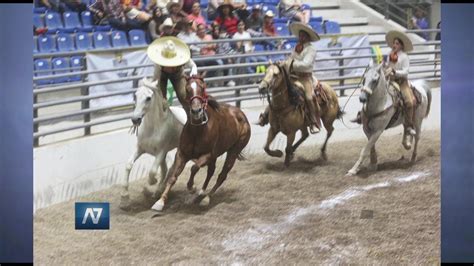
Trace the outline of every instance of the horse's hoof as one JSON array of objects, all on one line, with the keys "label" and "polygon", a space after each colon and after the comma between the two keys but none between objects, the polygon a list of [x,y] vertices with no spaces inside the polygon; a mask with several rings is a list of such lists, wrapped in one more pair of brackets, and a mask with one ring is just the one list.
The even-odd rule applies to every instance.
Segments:
[{"label": "horse's hoof", "polygon": [[120,209],[125,210],[126,210],[126,211],[130,209],[130,199],[129,195],[123,195],[122,197],[121,195],[121,200],[119,206]]},{"label": "horse's hoof", "polygon": [[210,202],[210,198],[209,196],[205,196],[199,203],[199,206],[204,207],[205,207],[209,206]]},{"label": "horse's hoof", "polygon": [[355,171],[351,169],[351,170],[348,171],[346,175],[347,176],[355,176],[357,173],[357,171]]},{"label": "horse's hoof", "polygon": [[189,188],[187,188],[189,193],[191,194],[195,194],[196,192],[197,191],[195,186],[192,186],[192,188],[187,187]]},{"label": "horse's hoof", "polygon": [[164,206],[164,201],[161,199],[157,201],[151,208],[153,210],[161,212],[163,210]]}]

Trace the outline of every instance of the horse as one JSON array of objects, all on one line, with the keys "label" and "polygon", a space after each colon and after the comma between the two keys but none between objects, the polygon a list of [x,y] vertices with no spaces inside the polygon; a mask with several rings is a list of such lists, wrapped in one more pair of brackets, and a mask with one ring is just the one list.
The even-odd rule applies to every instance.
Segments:
[{"label": "horse", "polygon": [[[270,145],[278,133],[281,132],[287,136],[287,145],[285,151],[286,153],[284,165],[288,167],[296,149],[306,140],[309,135],[307,119],[303,105],[296,105],[291,102],[290,97],[290,84],[289,71],[286,63],[280,63],[270,64],[266,71],[265,75],[259,85],[259,91],[261,95],[267,94],[270,109],[269,116],[270,128],[268,132],[267,139],[264,149],[267,154],[273,157],[282,157],[283,153],[279,150],[271,150]],[[343,113],[340,109],[337,95],[328,83],[321,82],[322,89],[327,97],[327,101],[320,104],[321,119],[327,131],[327,135],[321,150],[321,155],[323,160],[327,160],[326,147],[329,139],[334,131],[333,122],[342,117]],[[301,138],[293,145],[298,129],[302,134]],[[267,92],[271,90],[271,101]],[[302,83],[296,82],[296,86],[302,86]]]},{"label": "horse", "polygon": [[[404,118],[400,111],[399,102],[402,101],[397,89],[390,85],[386,79],[382,64],[377,66],[375,65],[368,70],[363,79],[363,87],[359,99],[363,105],[361,116],[364,132],[369,141],[361,152],[358,160],[346,175],[351,176],[357,174],[360,166],[370,153],[370,164],[368,169],[375,171],[377,168],[377,156],[375,146],[376,142],[384,130],[395,127],[403,123]],[[421,96],[421,102],[416,107],[414,119],[414,125],[416,133],[414,147],[410,162],[414,163],[416,159],[418,143],[420,138],[422,120],[428,116],[430,109],[432,96],[431,91],[426,82],[422,81],[421,83],[416,83],[415,89]],[[406,150],[410,150],[413,137],[404,130],[403,139],[402,143]]]},{"label": "horse", "polygon": [[[183,129],[174,162],[168,174],[166,187],[159,200],[151,208],[157,211],[162,211],[168,198],[168,194],[182,172],[187,162],[191,160],[195,162],[191,170],[191,175],[187,185],[187,189],[191,194],[195,194],[194,181],[194,176],[201,167],[208,166],[207,176],[203,185],[194,202],[205,205],[209,204],[210,198],[222,184],[225,180],[229,172],[233,167],[237,159],[243,160],[242,150],[245,148],[249,141],[251,133],[251,128],[246,116],[239,108],[226,104],[220,104],[211,97],[206,94],[204,80],[199,76],[186,77],[186,98],[189,103],[189,111],[187,115],[188,120]],[[207,186],[215,170],[216,159],[226,152],[227,154],[223,167],[214,186],[209,193],[206,193]]]},{"label": "horse", "polygon": [[[121,197],[120,208],[124,209],[128,209],[130,204],[130,199],[128,189],[130,172],[135,162],[141,155],[146,153],[154,156],[155,158],[148,176],[148,183],[150,186],[157,183],[156,175],[159,167],[161,168],[161,177],[160,182],[154,194],[156,198],[163,189],[163,182],[168,170],[166,162],[166,156],[169,151],[174,149],[178,146],[179,140],[179,136],[187,119],[185,111],[181,108],[175,107],[169,107],[161,92],[157,88],[157,81],[153,82],[144,78],[134,95],[135,105],[131,120],[133,124],[133,131],[137,133],[137,144],[134,152],[127,162],[125,174],[126,178]],[[148,194],[150,193],[145,185],[143,193]]]}]

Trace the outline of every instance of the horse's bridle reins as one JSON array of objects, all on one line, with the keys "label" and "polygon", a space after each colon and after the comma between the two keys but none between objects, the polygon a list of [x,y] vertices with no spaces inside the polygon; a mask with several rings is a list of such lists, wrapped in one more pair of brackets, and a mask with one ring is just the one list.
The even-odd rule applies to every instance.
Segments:
[{"label": "horse's bridle reins", "polygon": [[[270,93],[269,93],[275,85],[275,78],[272,78],[272,82],[270,84],[268,81],[264,80],[261,81],[264,82],[267,84],[267,100],[269,103],[270,108],[274,111],[280,111],[285,109],[289,107],[279,108],[277,109],[274,107],[270,97]],[[272,97],[275,98],[284,95],[285,92],[288,92],[288,87],[284,85],[284,89],[275,94],[274,95],[272,91]],[[283,73],[288,84],[289,78],[288,80],[288,75],[285,69],[281,66],[277,64],[273,64],[279,69],[280,73]],[[289,94],[287,93],[286,93],[287,95]]]},{"label": "horse's bridle reins", "polygon": [[[192,84],[198,84],[197,82],[191,83],[191,85],[190,85],[193,90],[193,96],[189,99],[190,105],[194,99],[198,99],[202,104],[202,108],[204,113],[204,119],[202,119],[201,123],[193,123],[193,119],[190,119],[190,124],[194,126],[201,126],[207,124],[208,120],[207,110],[208,104],[208,95],[206,92],[206,85],[202,78],[194,75],[187,78],[187,82],[189,83],[193,81],[194,80],[199,80],[202,82],[203,86],[201,86],[202,92],[202,96],[197,94],[196,89],[198,89],[192,86]],[[189,111],[191,116],[192,110],[191,106]]]}]

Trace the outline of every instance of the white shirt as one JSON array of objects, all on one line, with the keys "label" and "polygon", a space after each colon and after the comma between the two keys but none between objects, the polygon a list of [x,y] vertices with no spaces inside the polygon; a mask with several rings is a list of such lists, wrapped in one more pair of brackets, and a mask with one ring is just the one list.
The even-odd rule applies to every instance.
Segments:
[{"label": "white shirt", "polygon": [[389,60],[389,55],[388,58],[388,66],[395,70],[395,77],[400,78],[407,78],[409,70],[409,60],[408,56],[405,52],[401,51],[397,52],[398,59],[396,63],[394,63]]},{"label": "white shirt", "polygon": [[303,47],[303,51],[299,54],[295,51],[293,51],[288,60],[294,60],[293,66],[293,70],[296,72],[308,73],[312,73],[314,64],[316,57],[316,48],[310,43],[306,43]]},{"label": "white shirt", "polygon": [[[250,33],[246,31],[241,32],[243,33],[235,32],[232,38],[235,39],[250,39],[251,37]],[[244,49],[245,53],[248,53],[253,51],[254,49],[254,47],[251,41],[243,41]]]}]

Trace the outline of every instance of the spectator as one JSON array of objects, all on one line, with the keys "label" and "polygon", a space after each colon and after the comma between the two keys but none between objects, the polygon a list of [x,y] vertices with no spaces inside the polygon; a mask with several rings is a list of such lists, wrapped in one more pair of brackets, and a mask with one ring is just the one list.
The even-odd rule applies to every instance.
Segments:
[{"label": "spectator", "polygon": [[294,20],[307,24],[309,23],[310,15],[310,11],[311,10],[307,9],[307,6],[302,4],[301,0],[281,0],[280,3],[280,15],[286,17],[290,20]]},{"label": "spectator", "polygon": [[[150,35],[153,41],[154,40],[158,38],[161,34],[161,33],[160,29],[164,22],[166,18],[166,16],[162,14],[161,10],[158,6],[153,9],[152,15],[152,19],[149,23],[148,27]],[[170,18],[171,25],[171,29],[173,25],[171,19]]]},{"label": "spectator", "polygon": [[201,8],[199,2],[195,2],[192,7],[192,12],[187,17],[188,20],[193,22],[193,28],[196,32],[197,28],[197,25],[201,24],[205,26],[203,27],[207,27],[206,23],[206,19],[202,16],[201,12]]},{"label": "spectator", "polygon": [[245,21],[248,31],[252,37],[261,37],[262,35],[263,21],[261,10],[261,6],[257,4],[252,7],[252,12]]},{"label": "spectator", "polygon": [[[236,49],[238,52],[246,54],[254,52],[255,48],[252,42],[253,41],[248,40],[247,41],[237,42],[236,43]],[[234,34],[233,39],[250,39],[251,37],[250,33],[249,32],[245,30],[245,25],[244,21],[240,21],[238,25],[238,30],[239,31]],[[267,61],[265,57],[251,56],[247,57],[244,57],[244,60],[240,57],[236,59],[236,63],[244,62],[246,63],[250,63],[262,61],[263,62]],[[254,72],[251,67],[247,67],[247,73],[251,73]]]},{"label": "spectator", "polygon": [[39,0],[41,1],[37,2],[39,7],[45,7],[50,10],[61,13],[65,11],[67,7],[71,11],[77,12],[81,12],[86,10],[87,9],[87,5],[83,3],[79,0]]},{"label": "spectator", "polygon": [[145,9],[145,11],[150,12],[156,7],[160,8],[161,11],[163,15],[167,15],[169,14],[167,8],[166,9],[168,2],[169,4],[170,0],[150,0],[147,5]]},{"label": "spectator", "polygon": [[152,16],[146,12],[141,10],[143,6],[143,4],[141,0],[122,0],[122,4],[126,15],[131,19],[135,19],[142,22],[147,22],[151,20]]},{"label": "spectator", "polygon": [[207,20],[212,20],[212,21],[216,19],[218,14],[217,10],[219,6],[220,5],[225,1],[223,0],[209,0],[208,8],[207,10],[208,14],[207,18],[209,19]]},{"label": "spectator", "polygon": [[[210,57],[216,54],[217,46],[216,44],[199,44],[197,45],[200,49],[200,55],[204,56],[208,56]],[[203,24],[198,24],[197,27],[197,34],[196,34],[198,38],[201,42],[206,42],[214,40],[210,34],[206,34],[206,26]],[[196,62],[197,66],[210,66],[219,65],[219,64],[216,60],[211,58],[207,60],[203,60]],[[210,76],[214,76],[215,72],[216,71],[212,71],[212,73],[208,75]],[[204,76],[207,76],[208,73],[205,72],[201,74]]]},{"label": "spectator", "polygon": [[192,13],[193,6],[195,3],[200,4],[198,0],[181,0],[183,1],[182,10],[185,14],[186,16]]},{"label": "spectator", "polygon": [[194,43],[202,41],[197,37],[195,31],[194,33],[191,27],[191,22],[186,21],[182,21],[178,22],[175,27],[176,31],[178,32],[177,37],[186,43],[187,43],[191,51],[191,55],[194,56],[199,56],[201,48],[194,44],[188,44],[190,43]]},{"label": "spectator", "polygon": [[214,22],[214,24],[218,25],[225,28],[226,32],[231,36],[236,32],[237,32],[237,25],[239,20],[234,16],[233,11],[233,6],[229,0],[226,0],[224,3],[219,6],[218,11],[219,16],[218,16]]},{"label": "spectator", "polygon": [[180,21],[184,20],[185,18],[181,12],[181,6],[179,2],[175,1],[172,1],[167,4],[167,8],[169,15],[169,16],[172,20],[174,24],[178,23]]},{"label": "spectator", "polygon": [[[217,44],[217,54],[220,54],[231,55],[236,53],[234,49],[232,47],[228,42],[221,42]],[[227,39],[230,37],[227,33],[223,28],[218,25],[213,24],[213,28],[212,35],[214,40],[221,39]],[[232,64],[234,60],[230,59],[218,59],[217,62],[221,65],[228,64]],[[223,69],[224,75],[224,76],[233,75],[233,72],[232,68],[225,68],[227,69]],[[235,82],[231,79],[227,84],[227,86],[235,86]]]},{"label": "spectator", "polygon": [[[413,16],[411,21],[412,25],[412,29],[421,30],[427,29],[429,28],[429,24],[425,16],[425,12],[420,8],[418,6],[415,11],[414,16]],[[416,33],[422,37],[426,40],[429,40],[429,33],[427,32]]]},{"label": "spectator", "polygon": [[159,26],[160,36],[175,36],[179,33],[177,32],[175,32],[174,25],[171,18],[166,18],[162,25]]},{"label": "spectator", "polygon": [[103,24],[108,23],[114,28],[125,31],[132,29],[143,29],[146,27],[146,23],[135,18],[131,18],[125,15],[125,12],[120,0],[97,0],[94,4],[89,7],[89,10],[95,14],[99,21],[100,22],[96,24]]},{"label": "spectator", "polygon": [[[273,18],[274,20],[274,14],[272,10],[268,10],[265,14],[264,19],[263,30],[263,34],[264,36],[273,37],[278,36],[274,23]],[[281,45],[281,41],[270,40],[266,40],[261,43],[267,48],[264,49],[272,50],[276,47],[278,47]]]},{"label": "spectator", "polygon": [[232,0],[232,4],[235,11],[240,20],[245,20],[249,16],[249,12],[247,9],[247,5],[246,0]]}]

